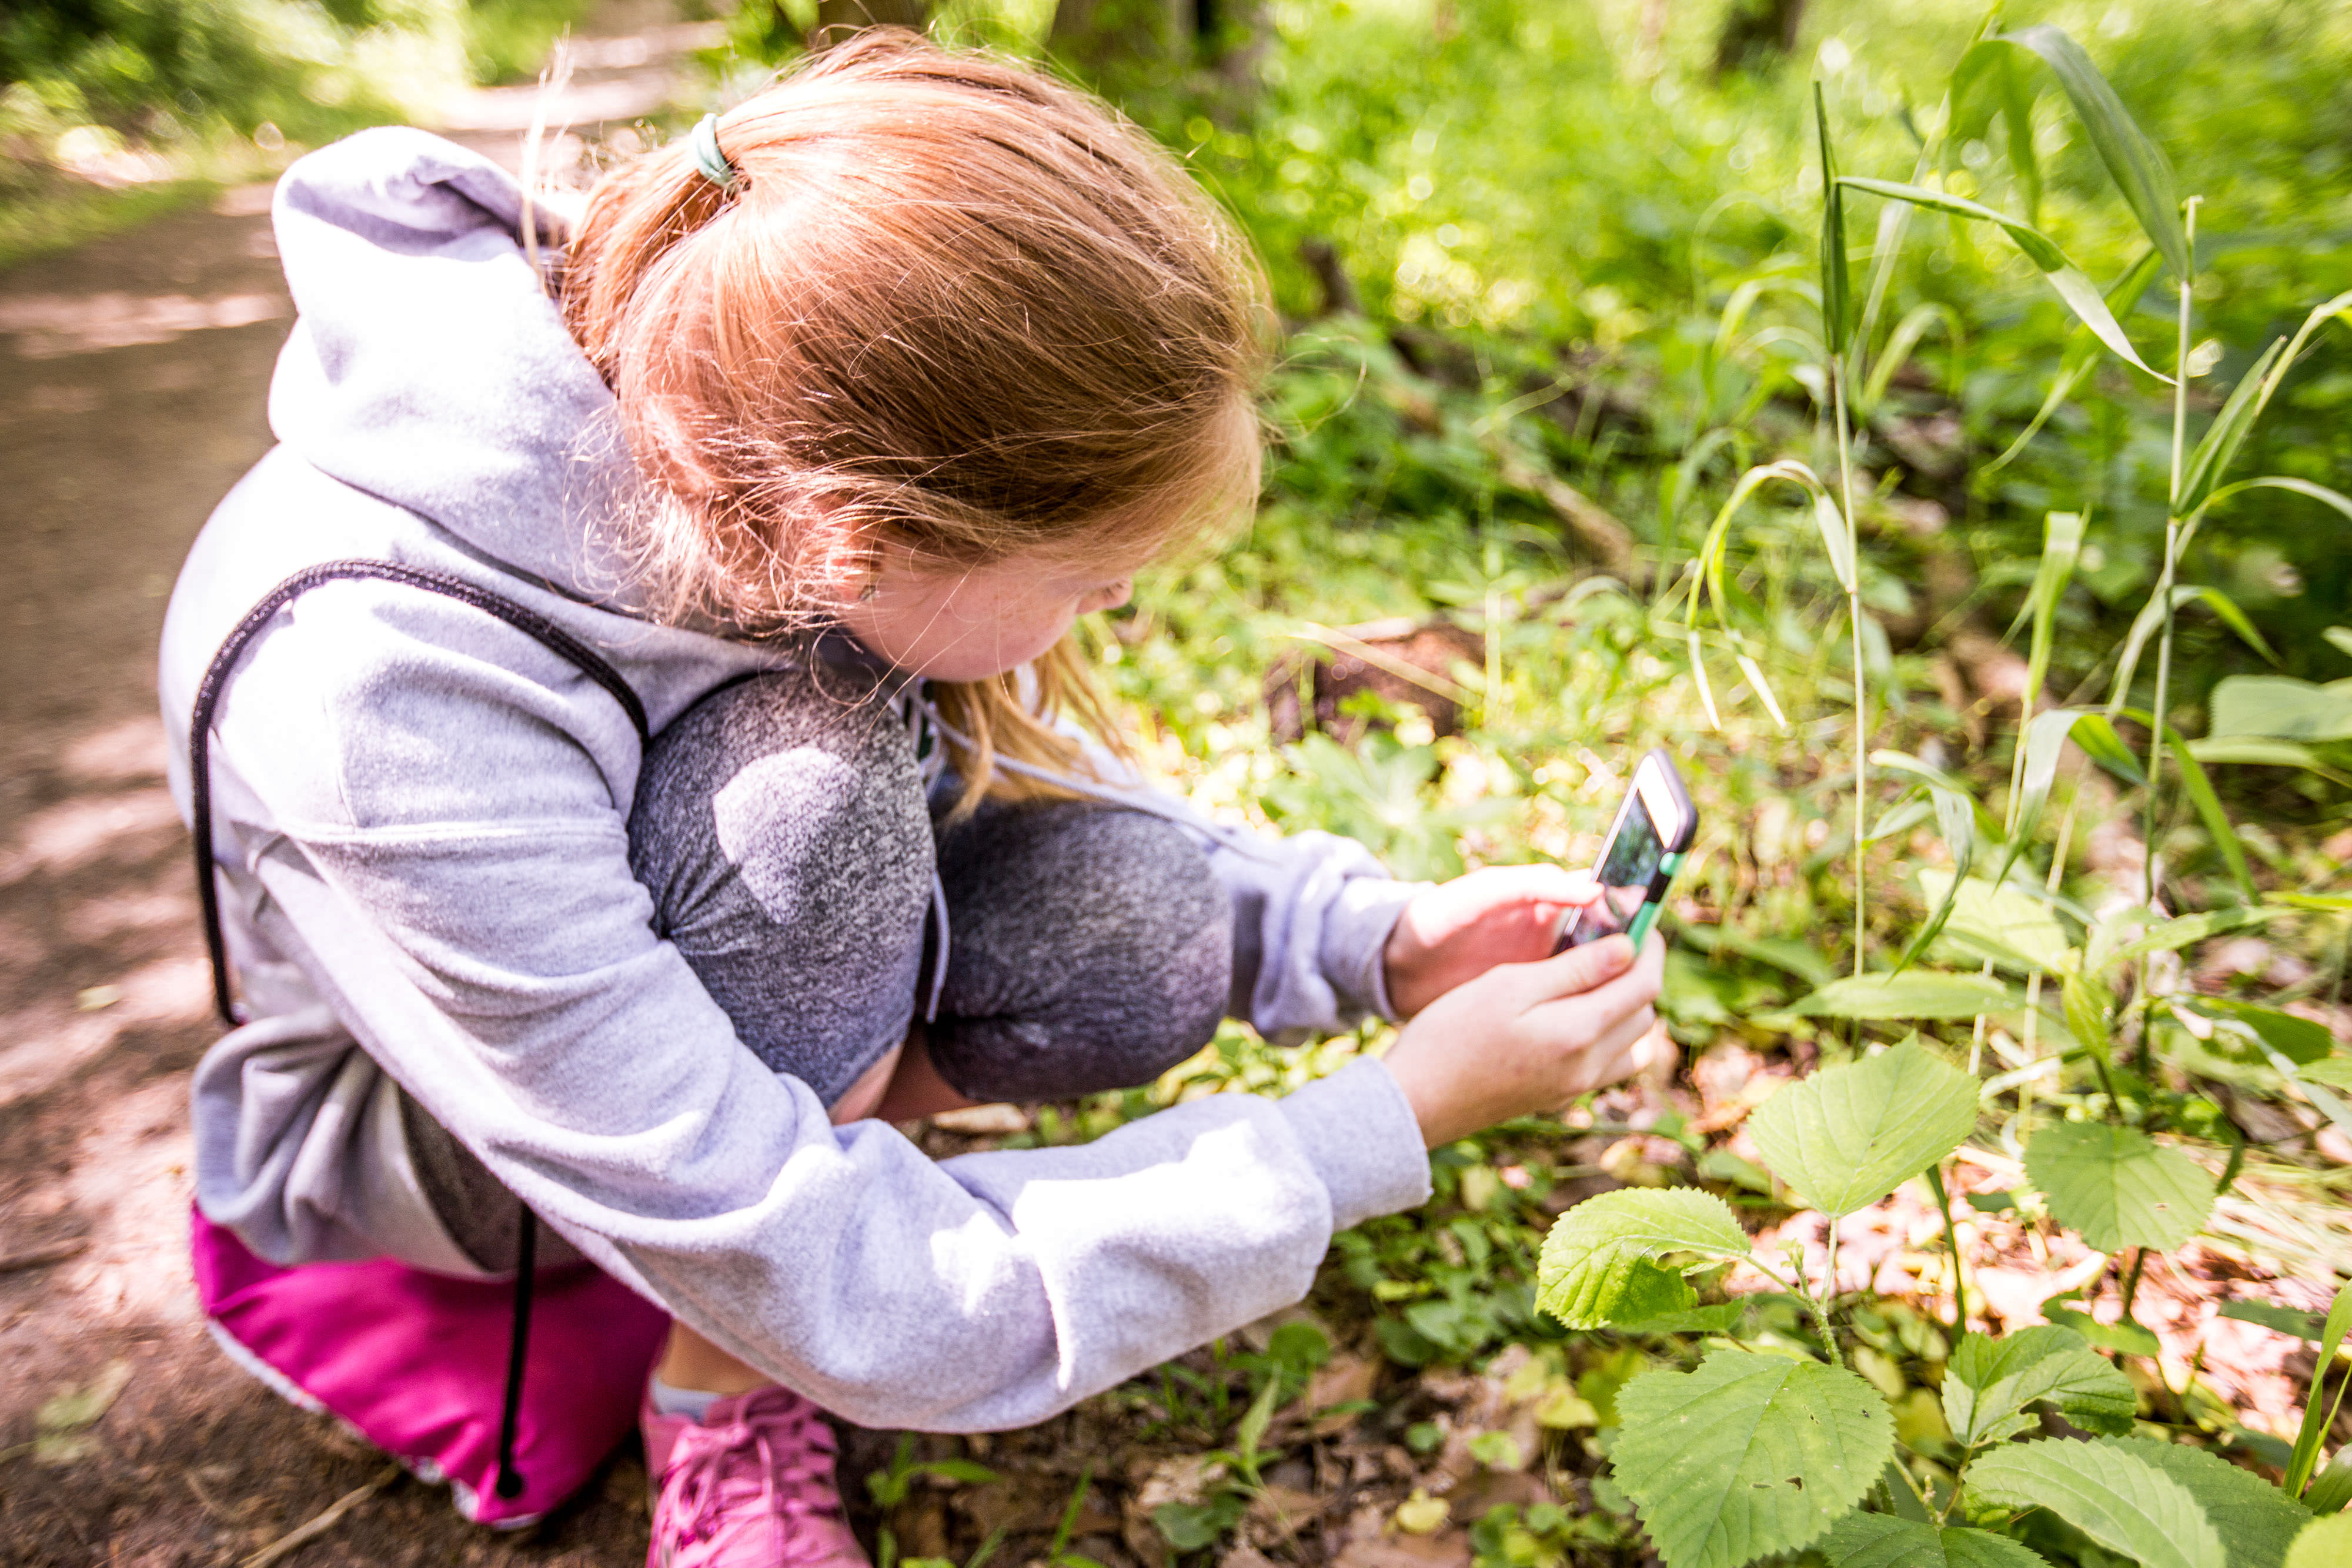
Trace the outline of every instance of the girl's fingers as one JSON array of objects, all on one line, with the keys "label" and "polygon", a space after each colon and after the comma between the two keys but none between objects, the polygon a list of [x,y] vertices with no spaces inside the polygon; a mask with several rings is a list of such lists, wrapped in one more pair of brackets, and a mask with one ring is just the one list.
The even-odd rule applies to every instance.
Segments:
[{"label": "girl's fingers", "polygon": [[1618,979],[1634,967],[1635,955],[1629,938],[1619,934],[1514,969],[1514,978],[1524,986],[1525,1005],[1530,1009],[1551,1001],[1582,996]]}]

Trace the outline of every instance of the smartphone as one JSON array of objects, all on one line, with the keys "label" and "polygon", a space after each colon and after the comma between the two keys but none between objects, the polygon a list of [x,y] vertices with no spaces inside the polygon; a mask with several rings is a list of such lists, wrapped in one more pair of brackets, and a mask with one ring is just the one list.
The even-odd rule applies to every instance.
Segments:
[{"label": "smartphone", "polygon": [[1623,932],[1639,946],[1654,923],[1662,902],[1696,837],[1696,817],[1687,791],[1667,751],[1662,747],[1650,750],[1635,768],[1631,788],[1615,818],[1592,875],[1601,887],[1601,898],[1592,904],[1569,909],[1562,916],[1554,948],[1558,952]]}]

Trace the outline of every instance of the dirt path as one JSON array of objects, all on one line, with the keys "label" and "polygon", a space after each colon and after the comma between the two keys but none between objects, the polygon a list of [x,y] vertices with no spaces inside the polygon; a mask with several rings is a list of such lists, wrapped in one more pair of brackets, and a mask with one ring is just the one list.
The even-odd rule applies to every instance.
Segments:
[{"label": "dirt path", "polygon": [[[190,1151],[184,1105],[188,1070],[213,1038],[184,835],[165,789],[153,664],[162,612],[180,560],[214,503],[271,443],[263,411],[268,377],[292,314],[269,237],[266,190],[232,192],[218,204],[0,274],[0,745],[10,760],[0,777],[0,1563],[217,1564],[239,1561],[379,1473],[379,1456],[260,1389],[214,1351],[195,1313],[185,1257]],[[642,1468],[625,1457],[570,1511],[532,1532],[496,1536],[458,1521],[442,1491],[403,1479],[288,1561],[299,1563],[638,1563],[643,1553]],[[659,109],[679,82],[677,51],[709,41],[703,30],[669,27],[666,5],[602,15],[573,92],[573,119],[631,118]],[[79,1435],[87,1452],[59,1464],[12,1450],[33,1441],[45,1401],[126,1375],[119,1399]],[[509,163],[530,104],[512,89],[476,95],[453,116],[459,137]]]}]

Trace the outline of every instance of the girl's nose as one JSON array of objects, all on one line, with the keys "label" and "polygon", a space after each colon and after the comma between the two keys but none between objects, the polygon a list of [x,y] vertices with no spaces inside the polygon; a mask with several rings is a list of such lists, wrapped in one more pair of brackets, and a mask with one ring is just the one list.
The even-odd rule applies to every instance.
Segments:
[{"label": "girl's nose", "polygon": [[1090,598],[1087,612],[1097,612],[1115,610],[1127,604],[1132,597],[1132,579],[1123,579],[1111,585],[1097,591]]}]

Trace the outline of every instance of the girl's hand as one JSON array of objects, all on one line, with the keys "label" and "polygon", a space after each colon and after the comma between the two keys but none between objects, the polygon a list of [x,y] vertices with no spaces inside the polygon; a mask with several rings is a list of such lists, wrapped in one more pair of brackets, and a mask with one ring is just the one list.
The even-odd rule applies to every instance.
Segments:
[{"label": "girl's hand", "polygon": [[1405,907],[1384,950],[1389,998],[1400,1017],[1410,1018],[1448,992],[1501,964],[1529,963],[1550,957],[1557,923],[1567,909],[1594,903],[1601,892],[1589,874],[1548,864],[1489,868],[1471,873],[1423,893]]},{"label": "girl's hand", "polygon": [[1583,1093],[1631,1075],[1646,1066],[1664,952],[1663,941],[1653,934],[1637,960],[1629,938],[1617,935],[1538,962],[1505,964],[1449,992],[1408,1024],[1384,1060],[1413,1108],[1427,1145],[1433,1148],[1518,1115],[1556,1112]]}]

